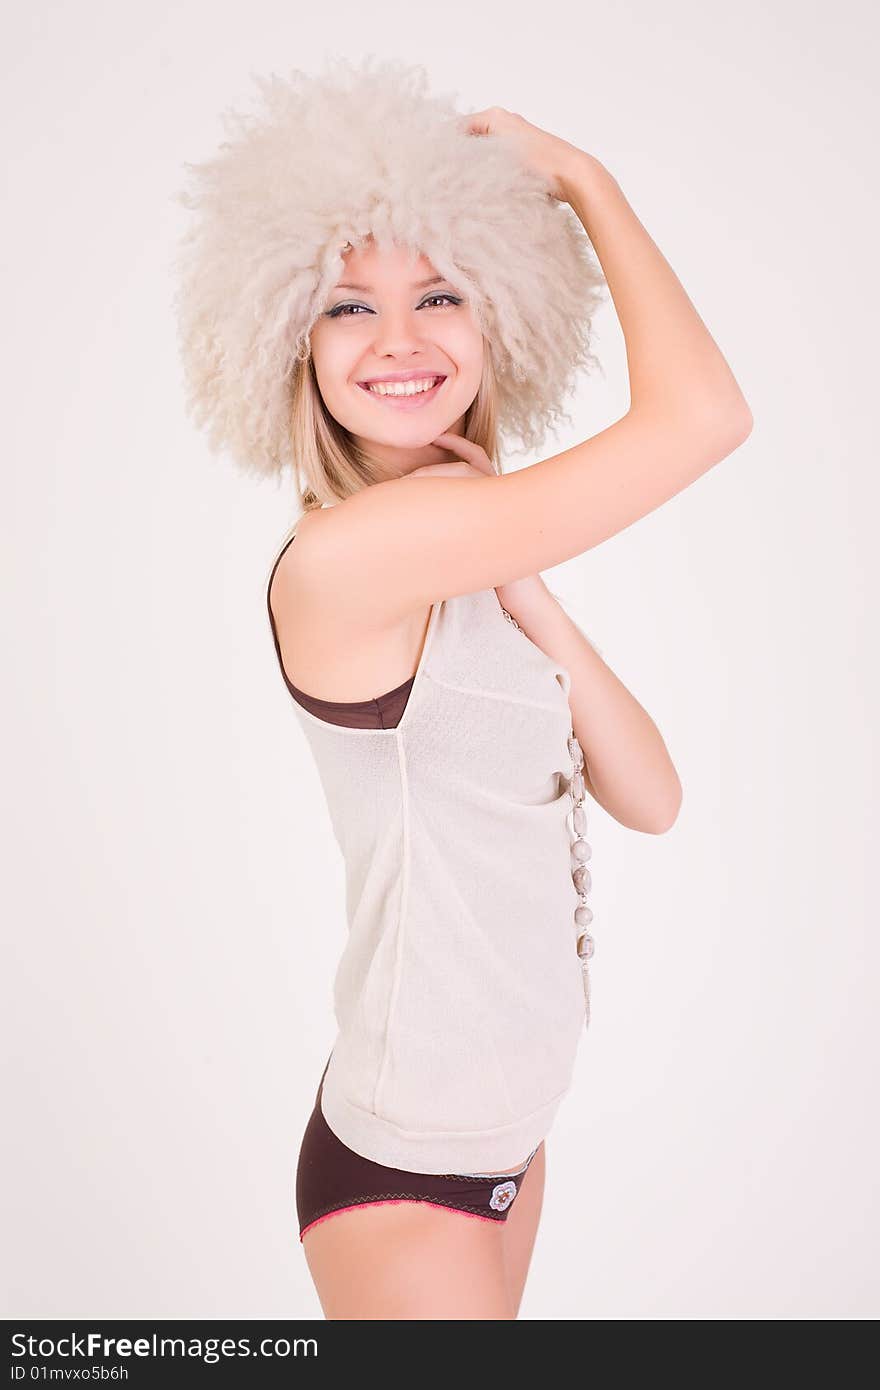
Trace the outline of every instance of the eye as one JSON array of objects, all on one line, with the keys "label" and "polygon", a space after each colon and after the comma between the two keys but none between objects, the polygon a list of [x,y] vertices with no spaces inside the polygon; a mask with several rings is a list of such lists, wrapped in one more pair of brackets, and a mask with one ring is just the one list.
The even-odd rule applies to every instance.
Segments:
[{"label": "eye", "polygon": [[[328,312],[327,316],[332,318],[343,317],[347,317],[356,316],[352,313],[347,313],[348,310],[364,309],[366,307],[362,305],[344,303],[335,307],[334,309]],[[365,312],[371,312],[369,309]]]},{"label": "eye", "polygon": [[445,300],[453,305],[457,305],[461,303],[461,299],[453,295],[444,292],[435,295],[429,296],[420,307],[423,307],[432,301],[441,300]]},{"label": "eye", "polygon": [[[367,313],[374,312],[363,305],[345,302],[336,306],[325,315],[331,318],[360,316],[354,311],[361,310]],[[453,306],[461,305],[462,299],[446,292],[428,296],[418,308],[423,308],[439,301],[444,301]]]}]

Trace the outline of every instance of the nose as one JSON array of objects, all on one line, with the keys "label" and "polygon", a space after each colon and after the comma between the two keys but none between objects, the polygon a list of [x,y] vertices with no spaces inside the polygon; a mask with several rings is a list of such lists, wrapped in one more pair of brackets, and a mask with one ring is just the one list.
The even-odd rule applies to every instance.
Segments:
[{"label": "nose", "polygon": [[375,316],[374,325],[374,350],[378,356],[404,356],[421,347],[424,342],[422,325],[416,312],[407,308],[388,309]]}]

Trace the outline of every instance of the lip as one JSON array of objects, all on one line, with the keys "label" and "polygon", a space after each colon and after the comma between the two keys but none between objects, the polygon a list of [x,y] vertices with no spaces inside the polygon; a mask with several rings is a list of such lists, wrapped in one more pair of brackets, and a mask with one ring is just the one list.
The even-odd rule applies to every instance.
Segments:
[{"label": "lip", "polygon": [[[409,411],[421,409],[435,399],[449,378],[444,376],[430,390],[410,396],[397,396],[385,395],[371,391],[367,383],[359,382],[358,385],[373,402],[398,410]],[[427,376],[437,374],[424,372],[388,378],[392,380],[401,380],[423,379]]]}]

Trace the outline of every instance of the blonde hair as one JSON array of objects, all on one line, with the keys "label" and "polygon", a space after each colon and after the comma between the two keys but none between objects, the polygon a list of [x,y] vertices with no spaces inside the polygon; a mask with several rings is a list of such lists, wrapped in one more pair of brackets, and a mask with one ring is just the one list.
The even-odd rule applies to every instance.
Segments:
[{"label": "blonde hair", "polygon": [[370,238],[379,249],[403,245],[424,256],[467,297],[490,349],[495,405],[481,397],[469,413],[469,428],[511,454],[539,448],[548,432],[571,419],[562,406],[581,370],[602,369],[590,347],[592,319],[607,286],[586,233],[569,206],[551,197],[544,177],[526,167],[507,135],[471,136],[450,98],[427,95],[425,69],[368,57],[359,68],[344,59],[331,60],[321,77],[294,70],[288,78],[256,78],[263,104],[256,114],[222,113],[228,136],[212,159],[185,166],[189,183],[174,199],[197,215],[181,238],[175,258],[175,301],[188,411],[198,427],[206,427],[211,452],[227,451],[245,471],[264,476],[299,468],[311,497],[334,497],[368,481],[369,465],[317,400],[307,363],[311,329],[344,268],[343,251]]}]

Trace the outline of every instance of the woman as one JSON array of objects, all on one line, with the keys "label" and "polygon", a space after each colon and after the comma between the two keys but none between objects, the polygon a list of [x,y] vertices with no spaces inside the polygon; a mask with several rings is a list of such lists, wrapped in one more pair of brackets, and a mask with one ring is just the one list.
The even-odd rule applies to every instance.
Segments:
[{"label": "woman", "polygon": [[[301,1242],[327,1318],[516,1318],[541,1213],[546,1134],[570,1084],[577,1047],[590,1016],[586,792],[625,827],[660,834],[676,819],[681,784],[656,726],[546,589],[540,572],[591,549],[668,500],[733,451],[751,432],[750,410],[715,342],[610,173],[594,156],[498,107],[462,118],[407,85],[413,74],[392,63],[331,80],[266,84],[269,112],[202,171],[201,230],[191,236],[180,307],[191,401],[220,444],[254,472],[296,468],[305,512],[272,564],[266,600],[280,670],[317,763],[345,866],[349,934],[333,988],[338,1031],[298,1153],[296,1192]],[[603,282],[586,240],[596,253],[625,335],[632,402],[624,417],[591,439],[508,475],[495,468],[499,434],[539,442],[579,368],[591,365],[588,330]],[[316,188],[297,159],[322,160]],[[306,128],[320,153],[295,140]]]}]

